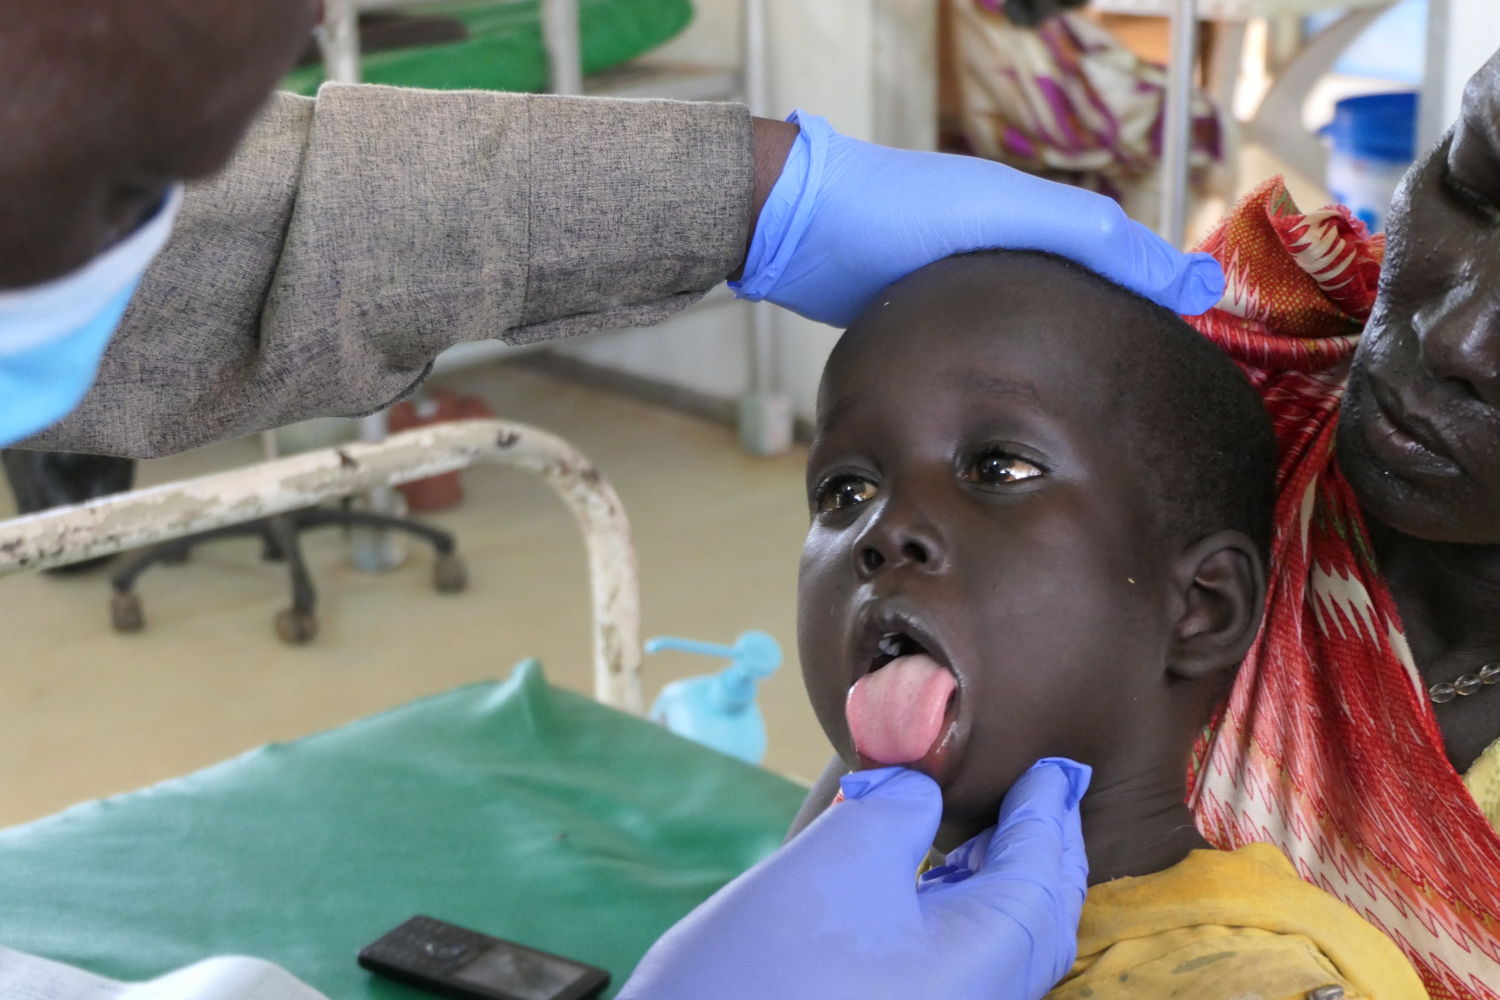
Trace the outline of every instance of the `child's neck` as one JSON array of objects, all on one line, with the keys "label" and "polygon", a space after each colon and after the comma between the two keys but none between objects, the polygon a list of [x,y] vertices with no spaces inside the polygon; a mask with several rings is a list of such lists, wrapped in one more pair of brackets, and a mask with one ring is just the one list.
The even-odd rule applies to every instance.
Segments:
[{"label": "child's neck", "polygon": [[1088,880],[1091,885],[1122,877],[1144,875],[1163,870],[1181,861],[1190,851],[1210,846],[1199,833],[1185,801],[1184,768],[1178,763],[1114,780],[1096,770],[1094,782],[1081,804],[1083,831],[1090,867]]}]

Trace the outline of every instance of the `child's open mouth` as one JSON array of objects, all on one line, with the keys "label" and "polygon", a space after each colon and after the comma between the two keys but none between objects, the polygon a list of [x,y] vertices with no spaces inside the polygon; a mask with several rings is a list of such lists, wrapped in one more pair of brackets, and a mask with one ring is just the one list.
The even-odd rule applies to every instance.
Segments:
[{"label": "child's open mouth", "polygon": [[887,631],[880,634],[867,672],[857,678],[846,696],[846,718],[858,755],[870,766],[904,764],[941,780],[945,758],[952,741],[959,698],[957,681],[953,672],[936,658],[923,641],[908,631]]}]

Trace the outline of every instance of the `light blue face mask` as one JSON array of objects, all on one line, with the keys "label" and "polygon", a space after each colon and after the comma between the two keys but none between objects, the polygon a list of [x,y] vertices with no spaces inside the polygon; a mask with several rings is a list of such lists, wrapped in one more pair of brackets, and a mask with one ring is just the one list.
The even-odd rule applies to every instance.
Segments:
[{"label": "light blue face mask", "polygon": [[82,399],[93,382],[104,351],[148,265],[166,241],[182,198],[181,186],[175,186],[152,217],[127,238],[72,273],[32,287],[0,291],[0,447],[37,434],[66,416]]}]

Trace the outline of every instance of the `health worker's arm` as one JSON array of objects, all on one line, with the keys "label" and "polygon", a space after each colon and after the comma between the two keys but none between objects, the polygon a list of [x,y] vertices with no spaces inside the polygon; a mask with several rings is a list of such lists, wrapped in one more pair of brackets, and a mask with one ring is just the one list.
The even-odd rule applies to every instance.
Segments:
[{"label": "health worker's arm", "polygon": [[315,416],[360,414],[384,407],[415,388],[438,352],[459,341],[494,337],[518,345],[601,329],[659,322],[694,301],[741,263],[748,239],[753,166],[751,117],[741,105],[609,100],[329,85],[314,99],[276,94],[224,172],[190,187],[173,237],[147,273],[108,351],[95,385],[76,412],[25,446],[137,456],[157,456]]}]

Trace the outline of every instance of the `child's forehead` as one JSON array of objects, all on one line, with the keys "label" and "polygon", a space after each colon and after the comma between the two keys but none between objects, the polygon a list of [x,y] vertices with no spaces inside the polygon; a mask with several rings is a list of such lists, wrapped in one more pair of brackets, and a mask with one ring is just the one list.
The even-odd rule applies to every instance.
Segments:
[{"label": "child's forehead", "polygon": [[919,352],[913,363],[867,364],[847,363],[827,371],[818,397],[817,424],[821,427],[837,424],[853,410],[873,405],[890,410],[897,418],[919,412],[910,405],[917,398],[926,399],[937,395],[966,400],[1012,402],[1044,407],[1047,397],[1026,369],[989,363],[983,357],[961,360],[938,358],[933,352]]},{"label": "child's forehead", "polygon": [[[1093,353],[1110,351],[1103,335],[1107,327],[1138,322],[1141,313],[1124,302],[1125,293],[1088,274],[1076,272],[1049,260],[979,256],[938,261],[895,284],[874,302],[846,333],[847,349],[855,357],[872,350],[889,351],[893,346],[890,341],[918,337],[925,368],[949,356],[968,363],[1003,360],[1003,354],[992,349],[1026,344],[1040,337],[1050,343],[1089,345]],[[1048,360],[1045,353],[1030,359],[1034,364]]]},{"label": "child's forehead", "polygon": [[826,366],[819,396],[819,422],[841,410],[848,400],[872,396],[910,401],[913,396],[937,392],[988,397],[1030,393],[1035,400],[1073,408],[1078,394],[1109,389],[1112,396],[1143,375],[1131,356],[1151,351],[1151,320],[1123,291],[1057,260],[1022,254],[983,254],[944,260],[924,268],[887,289],[841,338]]},{"label": "child's forehead", "polygon": [[914,442],[925,442],[923,447],[994,433],[1051,450],[1088,451],[1120,400],[1105,372],[1080,368],[1078,363],[1091,364],[1085,355],[1057,356],[997,341],[964,341],[966,348],[954,354],[941,349],[938,342],[951,339],[942,335],[927,339],[914,331],[900,357],[891,358],[874,351],[847,359],[826,378],[819,394],[815,424],[815,442],[900,450]]},{"label": "child's forehead", "polygon": [[837,345],[824,372],[821,389],[826,396],[907,395],[917,390],[954,392],[985,397],[1026,396],[1037,402],[1048,386],[1088,384],[1118,369],[1117,348],[1101,312],[1072,303],[1006,303],[1006,308],[991,308],[987,301],[956,301],[951,299],[916,308],[893,306],[851,328]]}]

